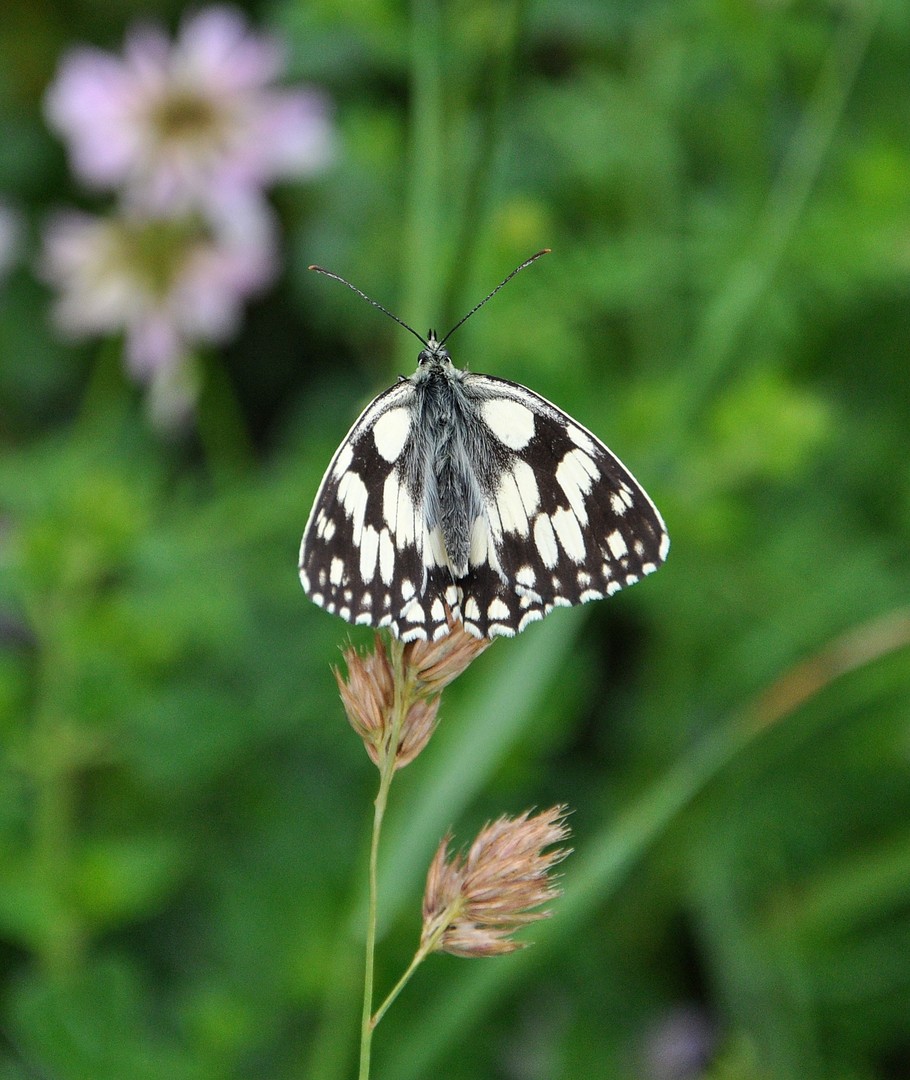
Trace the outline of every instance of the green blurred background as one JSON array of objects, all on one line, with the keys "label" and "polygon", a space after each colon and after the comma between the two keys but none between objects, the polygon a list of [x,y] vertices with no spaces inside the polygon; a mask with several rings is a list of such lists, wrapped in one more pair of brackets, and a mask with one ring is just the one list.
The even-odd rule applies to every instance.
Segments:
[{"label": "green blurred background", "polygon": [[333,97],[339,150],[321,177],[275,190],[286,267],[276,287],[249,307],[236,340],[207,356],[197,428],[179,437],[157,434],[120,366],[119,343],[63,344],[48,323],[49,292],[33,274],[42,215],[63,202],[96,207],[68,175],[63,148],[42,123],[41,98],[66,47],[81,41],[119,51],[125,29],[141,14],[176,25],[179,3],[5,0],[0,25],[0,195],[23,215],[22,255],[0,289],[0,1079],[63,1080],[329,1080],[352,1076],[359,1003],[363,868],[376,772],[345,722],[329,668],[346,639],[370,640],[310,605],[296,581],[296,547],[322,470],[361,406],[415,364],[415,341],[342,287],[304,270],[316,261],[344,275],[420,329],[451,324],[526,255],[545,245],[554,249],[457,333],[454,362],[530,385],[605,438],[648,488],[668,522],[673,548],[661,572],[609,601],[555,614],[513,641],[499,641],[445,694],[440,731],[395,784],[385,852],[378,992],[390,987],[416,945],[424,867],[448,825],[463,843],[490,817],[559,802],[571,804],[574,847],[553,919],[532,929],[533,949],[492,961],[431,957],[376,1033],[378,1080],[621,1078],[636,1080],[899,1080],[910,1076],[910,376],[910,13],[904,0],[527,0],[278,0],[247,7],[255,26],[287,36],[291,77],[322,85]]}]

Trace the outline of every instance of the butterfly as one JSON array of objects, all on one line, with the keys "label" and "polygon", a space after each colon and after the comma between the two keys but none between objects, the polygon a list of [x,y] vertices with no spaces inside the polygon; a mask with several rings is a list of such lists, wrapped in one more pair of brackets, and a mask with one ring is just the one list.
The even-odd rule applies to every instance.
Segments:
[{"label": "butterfly", "polygon": [[662,517],[647,494],[621,462],[593,433],[541,396],[516,382],[455,368],[445,344],[454,331],[521,270],[547,252],[545,248],[521,264],[440,340],[432,329],[425,338],[344,279],[318,266],[309,267],[346,285],[411,332],[423,343],[415,373],[379,395],[360,415],[332,458],[318,491],[301,541],[299,575],[306,594],[318,605],[352,623],[390,629],[400,640],[435,640],[447,635],[457,619],[476,637],[512,636],[555,609],[608,596],[652,573],[666,558],[670,542]]}]

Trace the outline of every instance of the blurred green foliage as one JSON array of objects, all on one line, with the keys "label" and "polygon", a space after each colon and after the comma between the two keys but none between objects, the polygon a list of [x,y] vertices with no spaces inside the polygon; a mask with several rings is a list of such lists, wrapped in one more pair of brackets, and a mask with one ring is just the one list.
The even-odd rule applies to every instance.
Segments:
[{"label": "blurred green foliage", "polygon": [[684,1080],[897,1080],[910,1075],[910,383],[910,15],[903,0],[578,2],[273,0],[250,11],[259,24],[289,38],[292,76],[322,83],[334,98],[341,153],[319,182],[277,191],[288,267],[275,292],[252,307],[237,341],[207,360],[197,435],[157,437],[120,368],[117,343],[74,347],[55,338],[34,269],[42,217],[63,201],[94,205],[68,178],[63,153],[42,123],[41,98],[64,48],[81,41],[119,50],[124,30],[139,15],[175,23],[181,5],[7,0],[0,26],[0,195],[25,218],[24,253],[0,289],[0,1077],[63,1080],[328,1080],[351,1075],[358,1009],[363,863],[374,771],[344,722],[329,668],[349,630],[308,603],[296,583],[295,552],[320,473],[361,405],[414,363],[414,341],[346,291],[304,270],[313,260],[338,271],[419,328],[452,323],[517,262],[544,244],[555,250],[457,333],[455,363],[528,383],[605,437],[653,493],[674,539],[666,569],[610,602],[562,613],[489,651],[444,697],[442,725],[427,753],[396,781],[386,853],[379,991],[393,982],[417,941],[423,868],[446,826],[463,842],[489,816],[565,801],[575,808],[565,896],[529,951],[498,961],[431,960],[378,1030],[376,1077]]}]

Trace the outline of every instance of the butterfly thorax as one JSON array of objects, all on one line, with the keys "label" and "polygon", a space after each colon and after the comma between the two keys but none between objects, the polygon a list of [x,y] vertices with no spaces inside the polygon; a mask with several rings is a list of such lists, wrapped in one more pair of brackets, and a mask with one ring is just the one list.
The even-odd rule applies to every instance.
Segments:
[{"label": "butterfly thorax", "polygon": [[416,449],[417,457],[415,464],[424,479],[423,490],[424,513],[430,533],[438,524],[453,578],[461,578],[467,573],[471,534],[474,521],[482,512],[482,500],[469,449],[475,416],[464,382],[465,373],[453,366],[447,350],[437,344],[431,331],[427,347],[418,358],[418,369],[410,381],[415,389],[413,430],[420,433],[421,445]]}]

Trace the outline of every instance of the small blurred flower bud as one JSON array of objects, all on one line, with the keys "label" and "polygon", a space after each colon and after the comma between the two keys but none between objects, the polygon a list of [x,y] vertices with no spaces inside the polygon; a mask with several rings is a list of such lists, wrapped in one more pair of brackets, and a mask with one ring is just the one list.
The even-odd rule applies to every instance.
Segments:
[{"label": "small blurred flower bud", "polygon": [[466,856],[447,857],[451,835],[443,838],[429,869],[423,905],[422,949],[468,957],[502,955],[525,945],[510,936],[523,925],[549,916],[550,912],[536,909],[561,894],[547,873],[568,855],[570,849],[558,848],[546,852],[542,849],[565,840],[570,833],[565,823],[566,806],[555,806],[534,816],[528,811],[515,818],[502,817],[481,830]]}]

